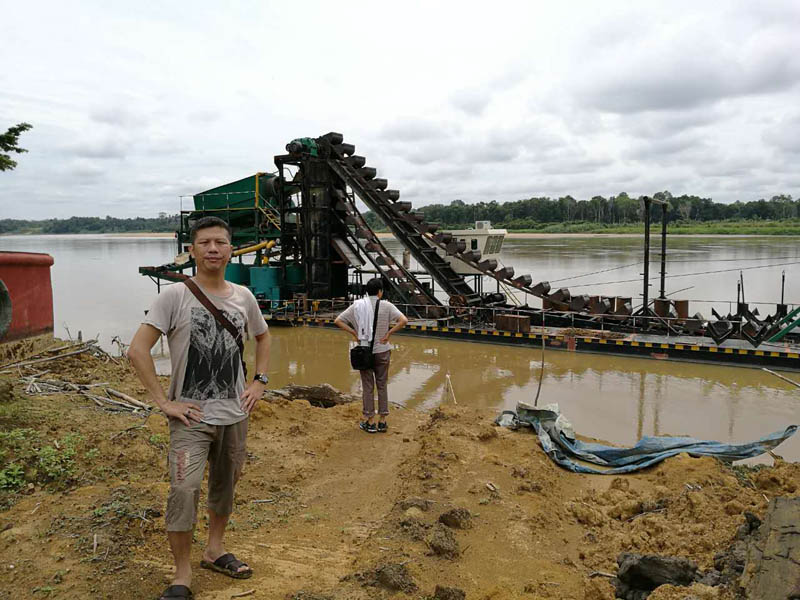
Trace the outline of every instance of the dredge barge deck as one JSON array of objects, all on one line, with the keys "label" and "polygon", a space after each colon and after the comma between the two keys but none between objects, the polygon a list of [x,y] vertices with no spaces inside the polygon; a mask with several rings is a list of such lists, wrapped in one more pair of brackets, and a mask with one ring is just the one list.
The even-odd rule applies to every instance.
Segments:
[{"label": "dredge barge deck", "polygon": [[[639,333],[621,333],[593,330],[551,327],[537,328],[529,332],[515,332],[500,330],[493,327],[444,326],[435,320],[417,320],[410,320],[408,326],[395,335],[404,335],[492,344],[510,345],[539,349],[543,344],[548,349],[573,352],[596,353],[648,359],[698,362],[756,368],[766,367],[779,370],[800,371],[800,345],[785,343],[766,343],[754,348],[744,340],[729,339],[721,348],[711,338],[694,336],[670,336]],[[338,313],[297,313],[282,311],[274,313],[266,313],[265,318],[270,324],[296,326],[323,327],[334,327],[333,322]]]},{"label": "dredge barge deck", "polygon": [[[487,223],[480,237],[476,230],[441,231],[392,189],[338,132],[315,138],[299,138],[286,145],[287,153],[273,158],[278,171],[252,176],[194,195],[194,209],[181,212],[176,261],[167,265],[140,267],[139,271],[160,284],[179,281],[195,270],[188,251],[190,225],[199,218],[211,215],[223,218],[233,227],[234,259],[225,271],[228,280],[251,287],[267,321],[326,326],[354,299],[362,296],[366,279],[377,276],[385,281],[386,296],[411,319],[406,334],[482,342],[554,348],[573,351],[799,370],[800,336],[793,330],[800,322],[800,307],[776,301],[774,313],[764,316],[745,302],[743,287],[734,313],[707,319],[699,313],[690,314],[689,301],[669,298],[664,291],[667,221],[665,204],[649,197],[640,198],[645,225],[643,289],[640,306],[634,306],[634,298],[596,294],[573,295],[567,287],[553,290],[547,281],[534,282],[532,275],[518,273],[498,260],[497,231]],[[649,298],[650,213],[657,217],[659,202],[662,206],[661,290],[657,298]],[[377,219],[405,249],[402,261],[392,255],[371,226]],[[364,204],[372,214],[361,213]]]}]

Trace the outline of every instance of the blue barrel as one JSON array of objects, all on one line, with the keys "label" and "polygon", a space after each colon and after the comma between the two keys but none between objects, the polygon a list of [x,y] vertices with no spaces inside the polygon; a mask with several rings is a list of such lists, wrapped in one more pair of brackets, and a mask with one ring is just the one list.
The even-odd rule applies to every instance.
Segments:
[{"label": "blue barrel", "polygon": [[279,297],[281,285],[280,267],[254,267],[250,268],[250,286],[254,294],[263,294],[268,298],[273,298],[276,292],[276,290]]}]

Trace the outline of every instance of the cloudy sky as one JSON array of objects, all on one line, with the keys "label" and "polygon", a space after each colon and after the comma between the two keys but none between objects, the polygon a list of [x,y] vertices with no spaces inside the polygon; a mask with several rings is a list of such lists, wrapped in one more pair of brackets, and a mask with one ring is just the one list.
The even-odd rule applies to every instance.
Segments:
[{"label": "cloudy sky", "polygon": [[537,2],[355,2],[205,2],[51,2],[0,0],[0,130],[24,120],[35,126],[20,139],[30,153],[18,156],[18,169],[0,174],[0,217],[42,218],[78,215],[150,216],[179,210],[179,198],[252,173],[275,170],[272,158],[293,138],[339,131],[407,199],[418,205],[460,198],[470,202],[571,194],[580,199],[599,194],[694,193],[725,202],[800,193],[800,2]]}]

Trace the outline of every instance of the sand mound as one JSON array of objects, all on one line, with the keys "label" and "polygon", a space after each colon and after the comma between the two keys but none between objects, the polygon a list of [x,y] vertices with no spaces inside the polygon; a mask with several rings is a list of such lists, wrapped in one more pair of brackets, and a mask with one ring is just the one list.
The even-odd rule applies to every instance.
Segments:
[{"label": "sand mound", "polygon": [[[356,404],[291,399],[291,394],[276,394],[258,405],[252,418],[246,467],[227,539],[228,547],[254,567],[254,578],[240,583],[196,568],[193,588],[200,599],[222,598],[253,589],[253,598],[372,598],[391,593],[396,598],[432,596],[456,598],[462,590],[468,598],[591,599],[613,598],[608,579],[588,577],[594,571],[615,572],[617,555],[624,551],[687,557],[704,570],[713,566],[715,554],[727,549],[748,511],[761,516],[770,497],[795,494],[800,480],[799,466],[779,461],[773,468],[731,469],[712,458],[675,457],[643,473],[613,478],[572,474],[558,468],[544,456],[530,432],[495,428],[491,412],[449,405],[429,413],[394,409],[389,435],[367,435],[357,428],[360,407]],[[6,509],[0,515],[0,598],[52,594],[62,598],[154,598],[170,578],[171,562],[165,538],[163,513],[168,485],[165,466],[167,430],[164,418],[107,413],[79,395],[26,396],[14,377],[3,377],[13,392],[0,408],[0,425],[4,433],[3,470],[17,452],[39,466],[45,446],[63,460],[70,477],[39,478],[1,494]],[[146,396],[128,366],[78,355],[50,366],[53,373],[77,382],[113,382],[114,388],[141,399]],[[650,598],[726,598],[727,591],[695,585],[691,588],[659,588]],[[197,564],[207,532],[204,518],[198,524],[192,560]],[[7,432],[29,430],[27,445]],[[70,432],[71,454],[65,458],[63,439]]]}]

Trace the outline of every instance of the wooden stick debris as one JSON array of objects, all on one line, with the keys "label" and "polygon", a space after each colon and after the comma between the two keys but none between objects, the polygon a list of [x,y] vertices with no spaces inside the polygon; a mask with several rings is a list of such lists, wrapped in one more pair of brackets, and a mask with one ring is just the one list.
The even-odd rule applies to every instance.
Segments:
[{"label": "wooden stick debris", "polygon": [[89,393],[85,391],[81,391],[80,394],[96,401],[100,401],[109,404],[113,406],[118,406],[130,411],[134,412],[139,410],[139,408],[120,401],[114,400],[106,397],[98,396]]},{"label": "wooden stick debris", "polygon": [[598,571],[593,571],[587,576],[590,578],[601,577],[610,578],[612,579],[617,577],[615,576],[617,575],[606,572]]},{"label": "wooden stick debris", "polygon": [[231,598],[238,598],[252,595],[255,593],[255,589],[250,589],[250,590],[243,592],[239,593],[235,593],[231,595]]},{"label": "wooden stick debris", "polygon": [[446,375],[446,383],[449,388],[453,401],[453,403],[457,405],[458,404],[456,398],[454,390],[449,372]]},{"label": "wooden stick debris", "polygon": [[134,405],[147,410],[152,410],[152,406],[149,405],[139,400],[128,395],[111,388],[106,388],[105,390],[107,394],[108,394],[126,402],[126,403]]},{"label": "wooden stick debris", "polygon": [[88,344],[77,350],[59,355],[15,363],[7,366],[0,371],[3,372],[15,369],[20,367],[47,362],[70,356],[78,355],[91,350],[96,347],[90,344]]},{"label": "wooden stick debris", "polygon": [[635,514],[627,519],[625,520],[629,521],[632,521],[637,518],[644,515],[663,512],[666,511],[666,508],[657,508],[659,509],[650,510]]},{"label": "wooden stick debris", "polygon": [[[37,353],[30,355],[26,357],[25,361],[28,361],[34,358],[39,357],[43,355],[61,351],[66,349],[75,348],[84,345],[81,343],[76,344],[68,344],[55,348],[43,350]],[[0,365],[0,369],[3,369],[17,364],[17,363],[23,361],[15,361],[17,362],[8,363]]]},{"label": "wooden stick debris", "polygon": [[[99,407],[109,410],[123,410],[135,413],[142,413],[151,414],[153,407],[135,398],[111,388],[105,387],[108,383],[77,384],[72,382],[53,379],[41,379],[34,375],[22,376],[19,381],[23,384],[25,393],[32,395],[45,395],[63,393],[76,393],[91,400]],[[102,387],[108,396],[99,395],[89,391]]]},{"label": "wooden stick debris", "polygon": [[766,368],[761,369],[779,378],[780,379],[797,387],[800,387],[800,383],[793,380],[778,373]]}]

